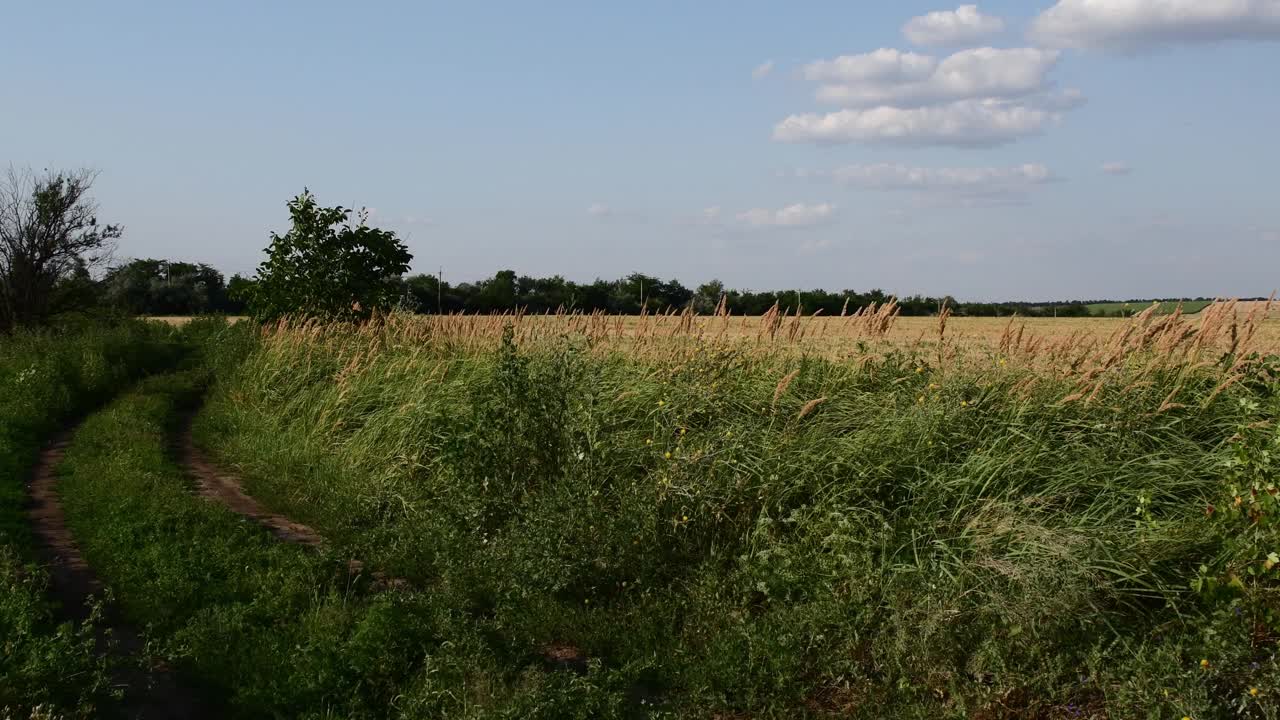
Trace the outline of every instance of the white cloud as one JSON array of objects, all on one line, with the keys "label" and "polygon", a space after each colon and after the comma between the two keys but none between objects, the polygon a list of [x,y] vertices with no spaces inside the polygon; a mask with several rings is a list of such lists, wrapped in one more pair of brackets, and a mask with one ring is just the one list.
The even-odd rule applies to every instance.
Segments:
[{"label": "white cloud", "polygon": [[595,203],[588,207],[586,211],[587,215],[597,218],[601,218],[609,216],[613,214],[613,210],[607,205],[600,203]]},{"label": "white cloud", "polygon": [[752,70],[752,78],[759,79],[768,75],[773,71],[775,64],[773,60],[767,60]]},{"label": "white cloud", "polygon": [[836,112],[793,114],[775,125],[773,136],[777,141],[831,144],[855,142],[909,145],[995,146],[1040,132],[1086,100],[1077,89],[1055,92],[1049,76],[1060,58],[1060,51],[1037,48],[1007,48],[979,47],[956,52],[943,58],[885,48],[866,53],[812,62],[803,68],[803,77],[818,84],[816,99],[841,107]]},{"label": "white cloud", "polygon": [[[825,69],[806,70],[806,77],[827,79],[817,92],[818,101],[848,108],[887,105],[898,107],[915,107],[967,99],[1013,98],[1044,91],[1048,85],[1047,76],[1056,64],[1059,56],[1057,51],[1028,48],[1000,49],[986,47],[960,51],[938,62],[932,57],[908,54],[899,56],[897,68],[890,64],[878,74],[873,70],[884,62],[875,58],[875,54],[845,57],[813,64]],[[860,80],[857,72],[845,72],[842,77],[827,67],[868,70]],[[912,56],[908,72],[903,70],[903,57]]]},{"label": "white cloud", "polygon": [[1054,178],[1048,167],[1042,164],[1031,163],[1008,167],[957,167],[929,168],[915,167],[898,164],[881,163],[872,165],[851,165],[832,170],[806,173],[813,176],[829,178],[840,184],[862,188],[891,190],[976,189],[1017,186],[1024,187],[1045,184]]},{"label": "white cloud", "polygon": [[809,205],[798,203],[776,210],[756,208],[738,214],[734,219],[742,225],[751,228],[793,228],[810,227],[826,223],[833,218],[835,206],[827,203]]},{"label": "white cloud", "polygon": [[790,116],[775,126],[773,136],[776,141],[795,143],[840,144],[854,142],[924,146],[935,145],[974,146],[993,146],[1012,142],[1021,137],[1038,133],[1061,118],[1061,111],[1032,104],[1013,104],[996,100],[966,100],[939,106],[905,109],[885,106],[862,110],[848,109],[826,114],[799,114]]},{"label": "white cloud", "polygon": [[911,42],[917,45],[950,47],[968,45],[983,42],[1002,32],[1005,26],[1003,19],[982,14],[976,5],[961,5],[955,11],[937,11],[913,18],[902,27],[903,35]]},{"label": "white cloud", "polygon": [[1023,204],[1028,200],[1029,191],[1057,180],[1049,168],[1043,164],[1031,163],[1006,167],[952,167],[928,168],[886,163],[867,165],[850,165],[831,170],[797,171],[796,176],[828,180],[847,187],[869,190],[909,192],[933,204],[972,206]]},{"label": "white cloud", "polygon": [[1059,0],[1055,5],[1039,15],[1032,24],[1030,35],[1035,42],[1048,47],[1069,48],[1097,48],[1128,51],[1178,43],[1202,43],[1235,39],[1280,40],[1280,0]]},{"label": "white cloud", "polygon": [[883,84],[921,81],[927,79],[936,70],[937,60],[931,56],[885,48],[881,48],[872,52],[813,62],[803,68],[803,76],[810,81],[837,84],[879,83]]},{"label": "white cloud", "polygon": [[1100,168],[1104,173],[1115,176],[1127,175],[1132,172],[1132,167],[1123,162],[1115,161],[1111,161],[1102,164]]}]

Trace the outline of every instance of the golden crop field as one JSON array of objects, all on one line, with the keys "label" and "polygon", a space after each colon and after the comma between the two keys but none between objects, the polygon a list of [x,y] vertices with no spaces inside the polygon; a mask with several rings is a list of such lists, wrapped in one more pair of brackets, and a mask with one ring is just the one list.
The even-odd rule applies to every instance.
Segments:
[{"label": "golden crop field", "polygon": [[[601,340],[651,342],[661,338],[692,338],[751,343],[840,356],[871,341],[901,348],[936,343],[942,337],[950,346],[998,350],[1002,344],[1015,340],[1019,347],[1038,349],[1069,346],[1102,345],[1138,328],[1159,327],[1189,333],[1208,329],[1214,337],[1208,344],[1230,346],[1234,331],[1237,343],[1242,339],[1242,327],[1247,327],[1249,348],[1261,352],[1280,352],[1280,308],[1266,302],[1231,302],[1217,303],[1193,315],[1144,313],[1131,318],[1019,318],[899,316],[891,306],[848,316],[714,316],[673,313],[632,316],[613,316],[598,314],[395,316],[392,322],[401,328],[415,328],[426,334],[478,341],[500,338],[503,326],[512,325],[518,337],[541,338],[578,333]],[[157,317],[148,319],[182,328],[192,317]],[[234,324],[247,318],[231,317]]]}]

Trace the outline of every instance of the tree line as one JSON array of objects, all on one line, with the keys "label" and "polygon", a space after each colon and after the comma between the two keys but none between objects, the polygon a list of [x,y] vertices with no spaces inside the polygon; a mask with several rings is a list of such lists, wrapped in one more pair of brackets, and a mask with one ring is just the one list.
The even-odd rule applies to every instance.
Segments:
[{"label": "tree line", "polygon": [[[490,313],[517,310],[539,314],[558,310],[626,314],[680,310],[689,307],[701,314],[714,313],[721,304],[733,315],[761,315],[776,304],[785,310],[799,308],[807,314],[835,315],[895,299],[906,316],[925,316],[937,313],[944,304],[957,316],[986,317],[1086,317],[1099,315],[1089,307],[1101,301],[1013,302],[962,302],[948,296],[913,295],[898,298],[880,289],[829,291],[823,289],[759,291],[729,289],[716,279],[689,289],[678,280],[664,280],[638,272],[616,280],[597,279],[585,284],[559,277],[530,277],[504,269],[484,280],[451,284],[434,275],[416,274],[390,279],[386,307],[422,314],[451,313]],[[243,315],[249,312],[248,303],[256,282],[237,274],[228,279],[211,265],[171,260],[140,259],[109,267],[99,281],[81,280],[80,294],[93,297],[99,306],[138,316],[179,316],[209,314]],[[1140,311],[1153,301],[1134,300],[1131,304]]]},{"label": "tree line", "polygon": [[953,297],[916,295],[897,297],[881,289],[828,291],[823,289],[758,291],[731,289],[716,279],[691,288],[674,279],[665,280],[637,272],[615,280],[598,279],[589,283],[578,283],[558,275],[542,278],[519,275],[511,270],[503,270],[484,280],[453,285],[433,275],[419,274],[404,278],[405,306],[419,313],[488,313],[519,308],[536,314],[561,309],[589,312],[600,311],[615,314],[633,314],[693,308],[697,313],[711,313],[721,306],[734,315],[761,315],[774,306],[830,315],[855,312],[860,308],[896,299],[905,315],[931,315],[945,305],[958,315],[985,316],[1089,316],[1088,303],[1079,300],[1050,303],[1013,302],[1003,303],[958,302]]},{"label": "tree line", "polygon": [[761,315],[773,307],[810,314],[839,315],[895,299],[904,315],[931,315],[946,307],[959,316],[1087,317],[1092,301],[1028,302],[958,302],[950,296],[892,296],[881,289],[855,290],[792,289],[765,291],[731,289],[717,279],[692,287],[636,272],[619,279],[576,282],[558,275],[538,278],[503,269],[485,280],[452,284],[430,274],[408,274],[412,256],[394,232],[370,227],[367,214],[340,207],[321,207],[307,190],[287,203],[292,227],[283,235],[272,233],[267,255],[252,279],[234,275],[229,279],[208,264],[147,258],[112,264],[111,253],[124,228],[97,222],[97,207],[90,195],[94,173],[15,171],[0,179],[0,334],[20,325],[37,325],[64,311],[101,312],[141,315],[249,314],[264,320],[291,313],[334,319],[360,320],[377,311],[397,309],[416,313],[593,312],[630,315],[691,309],[705,315],[721,308],[735,315]]}]

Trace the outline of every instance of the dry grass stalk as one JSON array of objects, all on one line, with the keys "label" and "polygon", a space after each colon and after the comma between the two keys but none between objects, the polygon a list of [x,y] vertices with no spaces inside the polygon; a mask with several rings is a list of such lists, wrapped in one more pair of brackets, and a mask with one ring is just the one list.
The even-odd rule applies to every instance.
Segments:
[{"label": "dry grass stalk", "polygon": [[772,405],[775,410],[778,402],[789,386],[798,374],[800,370],[796,369],[781,378],[775,389],[772,401]]},{"label": "dry grass stalk", "polygon": [[820,405],[826,401],[827,397],[821,397],[809,401],[803,406],[797,416],[797,420],[802,419],[811,413]]}]

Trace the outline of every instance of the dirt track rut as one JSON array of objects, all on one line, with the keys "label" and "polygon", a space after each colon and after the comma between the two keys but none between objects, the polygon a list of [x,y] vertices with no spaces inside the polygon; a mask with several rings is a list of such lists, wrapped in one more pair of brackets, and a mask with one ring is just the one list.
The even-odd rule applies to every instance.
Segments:
[{"label": "dirt track rut", "polygon": [[268,510],[244,491],[239,477],[223,472],[195,445],[191,430],[193,415],[185,419],[178,442],[179,460],[196,482],[197,490],[201,496],[223,504],[233,511],[264,526],[282,541],[314,547],[323,546],[323,538],[310,527]]},{"label": "dirt track rut", "polygon": [[[203,497],[222,504],[235,512],[260,524],[282,541],[320,549],[325,545],[324,538],[312,528],[266,508],[245,491],[239,477],[218,467],[195,444],[191,428],[195,417],[194,411],[185,418],[177,442],[177,452],[180,462],[195,481],[197,492]],[[376,586],[405,588],[410,586],[406,580],[389,576],[381,571],[367,573]],[[352,559],[347,561],[347,572],[354,576],[366,572],[363,561]]]},{"label": "dirt track rut", "polygon": [[[79,624],[89,618],[93,598],[101,596],[104,588],[81,553],[67,524],[58,491],[57,466],[62,463],[74,430],[66,430],[51,441],[41,453],[28,486],[28,517],[36,542],[38,555],[50,577],[49,593],[58,605],[63,618]],[[127,717],[154,720],[189,718],[201,719],[218,717],[216,709],[203,697],[181,683],[169,669],[145,658],[145,646],[139,633],[120,618],[116,609],[107,605],[96,628],[99,652],[109,653],[118,660],[113,671],[112,682],[125,689],[124,713]]]}]

